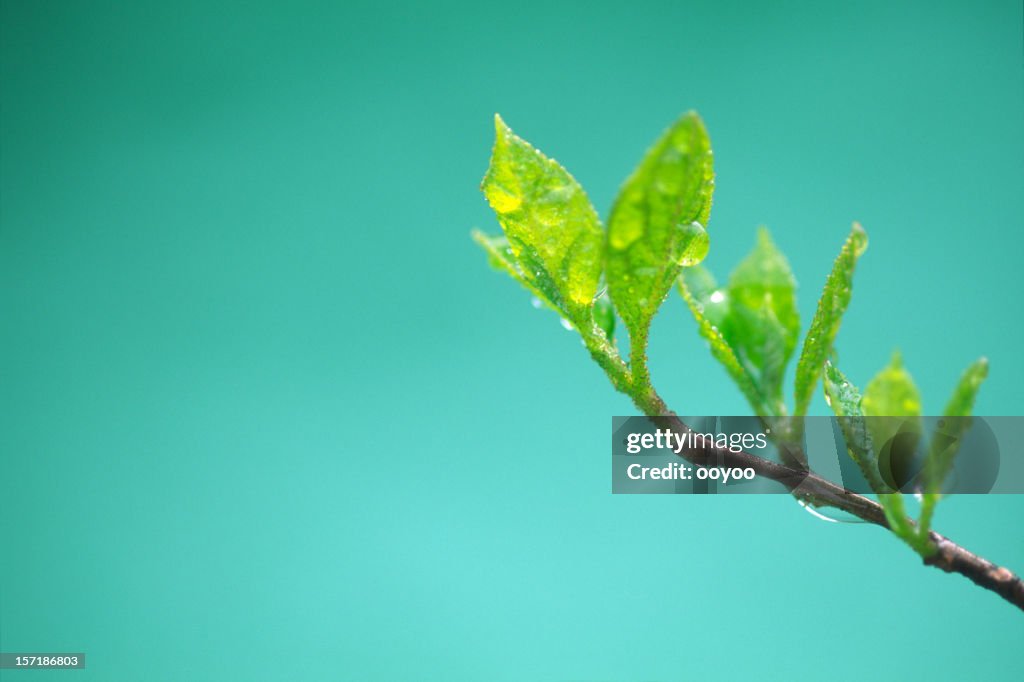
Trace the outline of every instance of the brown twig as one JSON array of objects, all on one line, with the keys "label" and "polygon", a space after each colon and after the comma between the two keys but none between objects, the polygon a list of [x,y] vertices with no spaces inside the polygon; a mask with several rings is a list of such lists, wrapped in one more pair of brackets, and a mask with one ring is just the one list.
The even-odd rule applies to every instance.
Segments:
[{"label": "brown twig", "polygon": [[[750,468],[758,475],[779,482],[796,497],[816,506],[828,506],[845,511],[865,521],[884,528],[890,529],[883,507],[873,500],[848,490],[811,472],[771,461],[744,451],[737,452],[708,445],[683,451],[679,454],[693,464]],[[606,372],[617,390],[629,396],[641,411],[660,427],[669,429],[680,435],[693,432],[666,404],[646,380],[646,367],[642,382],[637,383],[628,366],[619,358],[617,350],[595,329],[581,329],[584,341],[592,356]],[[951,573],[959,573],[978,585],[994,592],[1024,612],[1024,581],[1007,568],[999,566],[966,550],[933,530],[929,535],[936,551],[923,562]],[[806,462],[806,458],[799,453],[794,459]],[[646,359],[642,353],[636,358],[645,364]]]},{"label": "brown twig", "polygon": [[[850,491],[811,472],[795,469],[746,452],[734,452],[726,448],[717,448],[710,444],[704,447],[684,450],[679,454],[693,464],[744,468],[749,467],[758,475],[781,483],[797,497],[817,506],[830,506],[847,512],[865,521],[889,529],[883,507],[875,501]],[[1011,571],[974,554],[939,534],[931,531],[930,537],[936,548],[936,553],[925,559],[924,563],[951,573],[959,573],[981,587],[992,591],[1020,609],[1024,611],[1024,581]],[[652,391],[644,399],[636,400],[637,404],[656,425],[682,435],[693,432],[675,413],[667,409],[658,395]]]}]

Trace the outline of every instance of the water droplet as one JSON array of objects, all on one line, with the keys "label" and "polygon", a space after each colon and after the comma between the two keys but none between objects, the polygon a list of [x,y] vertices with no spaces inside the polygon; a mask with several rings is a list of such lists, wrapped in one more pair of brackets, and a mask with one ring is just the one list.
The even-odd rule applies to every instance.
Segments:
[{"label": "water droplet", "polygon": [[537,309],[541,309],[544,305],[542,300],[535,296],[531,298],[531,304],[533,308]]},{"label": "water droplet", "polygon": [[798,503],[803,509],[817,518],[832,523],[839,523],[839,520],[826,515],[814,509],[814,507],[804,500],[798,500]]},{"label": "water droplet", "polygon": [[[830,510],[830,514],[826,514],[819,511],[812,505],[805,500],[797,498],[798,504],[806,511],[816,518],[830,523],[845,524],[856,524],[865,523],[865,521],[847,514],[838,510]],[[832,513],[836,514],[833,517]]]},{"label": "water droplet", "polygon": [[561,326],[565,329],[571,331],[575,329],[571,322],[564,318],[560,318]]},{"label": "water droplet", "polygon": [[725,299],[725,294],[720,290],[716,290],[711,294],[709,298],[710,302],[715,303],[722,303]]},{"label": "water droplet", "polygon": [[680,226],[682,251],[676,256],[676,260],[681,266],[688,267],[698,264],[705,259],[709,249],[709,237],[703,226],[698,222],[693,222]]}]

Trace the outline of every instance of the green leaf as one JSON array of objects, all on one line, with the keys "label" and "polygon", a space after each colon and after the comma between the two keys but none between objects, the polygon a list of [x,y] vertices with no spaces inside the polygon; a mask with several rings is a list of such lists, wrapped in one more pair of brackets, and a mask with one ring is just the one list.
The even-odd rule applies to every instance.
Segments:
[{"label": "green leaf", "polygon": [[[879,452],[898,432],[909,435],[912,441],[907,447],[913,450],[920,435],[920,397],[911,377],[903,367],[899,355],[894,354],[890,363],[869,382],[862,397],[858,396],[856,389],[830,362],[826,365],[824,383],[828,400],[836,413],[853,414],[860,413],[871,418],[863,421],[856,419],[839,419],[847,422],[844,432],[848,445],[852,445],[850,453],[860,467],[872,488],[877,492],[891,530],[922,557],[931,556],[936,551],[922,525],[915,527],[907,515],[902,494],[894,489],[892,476],[879,471]],[[868,429],[862,428],[865,421]]]},{"label": "green leaf", "polygon": [[925,529],[929,527],[935,507],[941,495],[942,486],[952,468],[955,456],[961,441],[971,424],[971,416],[977,394],[988,373],[988,360],[983,357],[971,364],[961,376],[943,413],[945,419],[941,420],[932,438],[924,473],[924,492],[921,517],[921,524]]},{"label": "green leaf", "polygon": [[729,310],[720,325],[721,333],[760,392],[765,403],[774,407],[773,414],[783,414],[782,385],[786,366],[795,348],[799,334],[799,317],[796,305],[796,283],[786,259],[772,241],[766,228],[759,231],[757,242],[753,250],[734,270],[730,278],[725,300]]},{"label": "green leaf", "polygon": [[839,425],[843,433],[849,455],[858,466],[872,490],[878,493],[892,492],[892,488],[885,483],[879,473],[877,459],[862,408],[862,397],[857,387],[830,361],[826,361],[823,378],[823,385],[826,401],[838,418]]},{"label": "green leaf", "polygon": [[594,299],[601,274],[605,245],[605,236],[599,219],[582,188],[564,168],[517,136],[496,116],[496,137],[490,164],[481,188],[496,213],[507,239],[507,251],[498,258],[501,266],[578,327],[590,325]]},{"label": "green leaf", "polygon": [[838,417],[862,417],[863,413],[861,405],[862,397],[858,388],[848,380],[846,376],[830,361],[826,361],[824,372],[823,387],[827,403]]},{"label": "green leaf", "polygon": [[902,417],[919,417],[921,413],[921,401],[920,394],[911,376],[903,366],[899,352],[894,352],[888,366],[882,369],[867,385],[862,402],[864,413],[869,416]]},{"label": "green leaf", "polygon": [[713,277],[703,267],[688,268],[678,282],[679,291],[698,324],[699,334],[707,340],[713,357],[721,363],[758,415],[766,415],[771,414],[754,382],[740,362],[732,348],[723,336],[718,325],[728,314],[727,305],[724,305],[724,295],[715,285]]},{"label": "green leaf", "polygon": [[507,273],[519,282],[535,297],[542,303],[556,312],[561,313],[555,305],[547,299],[544,293],[537,288],[524,276],[522,271],[515,259],[507,239],[503,236],[489,236],[478,230],[472,230],[471,235],[473,240],[483,248],[488,256],[488,262],[494,269]]},{"label": "green leaf", "polygon": [[595,301],[593,315],[595,323],[604,331],[606,338],[610,341],[614,340],[615,318],[615,311],[606,293],[599,296]]},{"label": "green leaf", "polygon": [[862,401],[862,408],[865,415],[869,417],[868,427],[883,480],[893,488],[899,488],[904,481],[897,480],[895,473],[902,458],[908,458],[915,453],[922,434],[920,394],[911,376],[902,365],[901,357],[898,352],[893,354],[889,365],[882,370],[867,384]]},{"label": "green leaf", "polygon": [[951,397],[944,410],[943,414],[948,417],[969,417],[972,413],[976,397],[981,385],[988,376],[988,362],[987,358],[982,357],[970,365],[963,373]]},{"label": "green leaf", "polygon": [[705,266],[698,265],[684,269],[680,277],[680,283],[699,305],[700,311],[715,327],[721,327],[729,313],[729,304],[726,291],[720,287],[712,273]]},{"label": "green leaf", "polygon": [[818,379],[829,356],[844,313],[850,301],[853,276],[856,262],[866,249],[868,242],[866,233],[859,224],[855,223],[840,252],[827,279],[813,319],[807,334],[796,368],[794,415],[805,415]]},{"label": "green leaf", "polygon": [[714,183],[712,155],[709,140],[702,121],[696,113],[690,112],[674,123],[647,153],[640,165],[624,184],[612,208],[608,232],[607,276],[610,297],[629,331],[632,344],[643,353],[651,320],[676,280],[682,267],[696,264],[705,258],[709,243],[705,229],[710,211]]},{"label": "green leaf", "polygon": [[911,379],[899,363],[899,356],[894,356],[893,363],[870,382],[862,398],[858,390],[832,362],[827,361],[824,369],[823,384],[827,402],[837,416],[851,457],[861,470],[872,489],[877,493],[891,531],[923,557],[929,557],[935,550],[926,533],[914,526],[907,516],[902,494],[891,487],[880,474],[876,449],[873,445],[876,428],[880,420],[875,417],[864,419],[866,415],[878,414],[871,410],[879,409],[891,412],[901,409],[913,413],[914,408],[911,396],[916,392]]},{"label": "green leaf", "polygon": [[[799,332],[799,320],[795,298],[796,284],[786,259],[773,243],[767,230],[762,228],[752,252],[733,270],[727,289],[720,289],[708,271],[699,266],[685,269],[680,279],[680,291],[698,322],[702,335],[711,342],[712,350],[747,395],[752,406],[761,416],[782,415],[785,411],[782,395],[782,383],[786,365],[794,350]],[[742,371],[737,373],[734,363],[739,365]]]}]

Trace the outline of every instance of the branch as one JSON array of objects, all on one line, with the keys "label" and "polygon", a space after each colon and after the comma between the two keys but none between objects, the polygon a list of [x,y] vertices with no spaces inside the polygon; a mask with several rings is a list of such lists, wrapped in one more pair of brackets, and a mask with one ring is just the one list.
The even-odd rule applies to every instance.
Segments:
[{"label": "branch", "polygon": [[[754,469],[755,474],[780,483],[795,496],[817,506],[828,506],[845,511],[869,523],[892,530],[881,505],[870,498],[848,491],[842,486],[821,477],[814,473],[771,461],[744,451],[735,452],[727,448],[718,448],[703,439],[687,440],[706,444],[701,448],[690,448],[678,453],[687,461],[700,466],[711,465]],[[638,378],[619,357],[613,346],[595,327],[591,329],[582,328],[584,342],[593,357],[606,372],[617,390],[629,396],[643,413],[661,428],[666,428],[681,436],[693,432],[666,404],[650,384],[646,372]],[[936,549],[935,553],[924,559],[924,563],[951,573],[960,573],[976,584],[997,594],[1024,612],[1024,581],[1011,571],[974,554],[932,530],[928,536]],[[800,453],[797,459],[806,462],[806,458]]]},{"label": "branch", "polygon": [[[705,447],[685,450],[679,454],[691,463],[702,466],[712,465],[753,469],[757,475],[779,482],[795,496],[817,506],[830,506],[847,512],[867,522],[890,529],[883,508],[875,501],[850,491],[811,472],[795,469],[746,452],[735,452],[705,444]],[[1011,571],[974,554],[939,534],[931,531],[930,538],[936,549],[936,553],[923,560],[925,564],[934,566],[950,573],[959,573],[981,587],[992,591],[1020,609],[1024,611],[1024,581]],[[658,426],[682,435],[693,432],[676,414],[667,408],[658,394],[651,389],[641,395],[632,395],[635,403]]]}]

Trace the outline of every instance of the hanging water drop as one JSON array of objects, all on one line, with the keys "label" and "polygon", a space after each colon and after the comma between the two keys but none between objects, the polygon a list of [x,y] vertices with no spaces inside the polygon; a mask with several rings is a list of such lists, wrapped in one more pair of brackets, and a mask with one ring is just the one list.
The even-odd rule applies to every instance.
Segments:
[{"label": "hanging water drop", "polygon": [[827,522],[841,524],[855,524],[866,523],[863,519],[858,518],[836,510],[840,517],[837,517],[820,512],[804,499],[796,498],[798,503],[803,509],[816,518]]},{"label": "hanging water drop", "polygon": [[806,511],[817,518],[832,523],[840,523],[839,520],[823,514],[815,509],[806,501],[798,498],[798,504]]},{"label": "hanging water drop", "polygon": [[541,309],[544,305],[542,301],[538,297],[534,296],[531,299],[531,304],[533,308],[537,309]]},{"label": "hanging water drop", "polygon": [[566,330],[571,331],[575,329],[571,322],[564,318],[560,318],[560,322],[562,327]]}]

